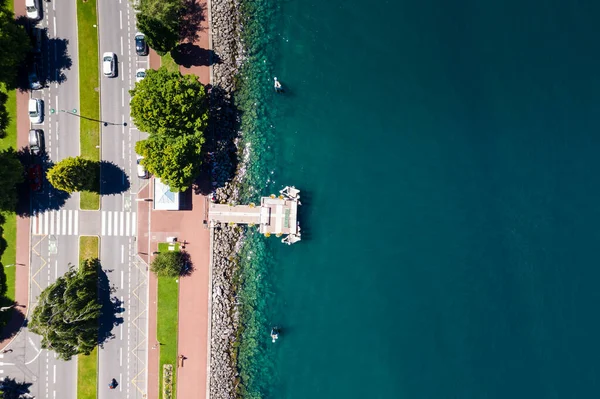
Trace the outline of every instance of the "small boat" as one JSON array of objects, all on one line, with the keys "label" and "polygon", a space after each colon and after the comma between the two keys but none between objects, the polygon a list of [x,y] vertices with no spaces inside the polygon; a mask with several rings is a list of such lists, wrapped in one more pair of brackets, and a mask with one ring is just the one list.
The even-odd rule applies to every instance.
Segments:
[{"label": "small boat", "polygon": [[274,77],[274,87],[276,92],[282,92],[283,90],[281,83],[278,81],[277,77]]},{"label": "small boat", "polygon": [[279,329],[277,327],[273,327],[270,334],[272,339],[272,342],[275,343],[279,336]]}]

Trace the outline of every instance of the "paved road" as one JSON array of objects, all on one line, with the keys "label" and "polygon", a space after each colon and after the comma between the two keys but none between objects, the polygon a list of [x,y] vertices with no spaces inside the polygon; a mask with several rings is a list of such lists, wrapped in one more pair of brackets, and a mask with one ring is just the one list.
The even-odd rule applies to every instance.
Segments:
[{"label": "paved road", "polygon": [[[44,129],[46,149],[51,163],[69,156],[79,155],[79,118],[58,110],[79,108],[78,62],[76,21],[76,2],[42,2],[44,9],[43,18],[38,25],[47,29],[42,55],[42,74],[47,77],[48,87],[31,93],[32,98],[41,98],[44,102],[44,123],[33,127]],[[69,264],[78,264],[78,242],[77,233],[70,235],[58,234],[64,225],[64,231],[77,229],[78,224],[74,216],[77,212],[79,200],[77,195],[67,198],[55,196],[46,183],[43,191],[32,197],[31,210],[44,221],[44,213],[50,209],[62,209],[64,213],[54,219],[54,226],[42,227],[34,216],[31,220],[30,286],[30,312],[35,306],[40,292],[68,270]],[[32,383],[29,393],[38,398],[76,398],[76,361],[65,362],[56,359],[53,352],[40,349],[40,337],[24,328],[9,347],[13,351],[0,356],[0,375],[6,375]],[[57,113],[50,113],[52,107]]]},{"label": "paved road", "polygon": [[[133,237],[127,235],[129,218],[134,217],[136,208],[135,197],[140,187],[147,181],[138,179],[136,172],[135,142],[146,137],[132,125],[129,115],[129,90],[135,85],[135,72],[137,68],[148,68],[148,57],[138,57],[135,53],[134,41],[135,29],[135,13],[128,0],[116,0],[109,2],[98,2],[100,60],[104,52],[115,52],[118,62],[118,75],[114,78],[101,77],[101,119],[110,125],[102,127],[102,159],[118,166],[125,172],[121,177],[114,174],[110,176],[102,175],[104,190],[124,190],[121,194],[102,197],[102,211],[107,213],[102,218],[102,234],[101,261],[114,290],[113,295],[123,310],[119,315],[118,325],[113,329],[114,338],[105,343],[99,352],[99,381],[98,398],[143,398],[147,391],[147,319],[148,273],[146,266],[137,255],[137,243]],[[120,383],[115,391],[108,388],[108,383],[113,377]]]}]

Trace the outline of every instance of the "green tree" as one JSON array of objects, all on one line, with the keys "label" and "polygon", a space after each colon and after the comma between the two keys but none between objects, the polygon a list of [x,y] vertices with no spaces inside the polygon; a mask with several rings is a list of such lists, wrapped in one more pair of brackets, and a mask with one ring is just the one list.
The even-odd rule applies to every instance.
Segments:
[{"label": "green tree", "polygon": [[96,191],[98,182],[99,163],[82,157],[69,157],[62,160],[52,167],[47,173],[47,179],[55,188],[61,190],[71,193],[79,191]]},{"label": "green tree", "polygon": [[83,261],[78,269],[71,267],[65,275],[58,278],[56,282],[43,290],[38,298],[38,303],[34,310],[29,325],[29,329],[42,337],[42,348],[54,350],[61,359],[68,360],[79,353],[89,355],[98,342],[99,319],[101,315],[101,305],[98,298],[98,275],[99,261],[95,259],[88,259]]},{"label": "green tree", "polygon": [[151,270],[156,276],[161,277],[176,277],[180,276],[182,271],[184,259],[183,253],[172,251],[167,252],[162,252],[156,255],[151,264]]},{"label": "green tree", "polygon": [[18,70],[24,61],[28,51],[31,49],[31,42],[27,33],[22,26],[17,25],[12,11],[8,10],[5,4],[0,5],[0,55],[0,82],[4,83],[8,88],[15,88],[17,83],[17,78]]},{"label": "green tree", "polygon": [[208,120],[208,107],[206,94],[204,86],[192,75],[182,75],[178,72],[169,72],[165,67],[157,70],[148,70],[145,78],[137,84],[130,92],[132,99],[130,104],[131,108],[131,117],[138,128],[151,134],[156,134],[174,137],[189,134],[202,134],[206,128]]},{"label": "green tree", "polygon": [[179,40],[179,30],[181,17],[184,7],[183,0],[142,0],[138,8],[139,12],[137,15],[137,26],[140,32],[144,33],[149,46],[155,50],[161,56],[175,48]]},{"label": "green tree", "polygon": [[165,184],[169,185],[172,191],[184,191],[190,186],[197,175],[202,161],[201,154],[201,150],[204,139],[200,134],[194,135],[186,135],[174,138],[153,135],[148,140],[143,140],[136,143],[136,152],[144,157],[141,162],[147,169],[151,173],[160,178]]},{"label": "green tree", "polygon": [[0,190],[0,211],[7,211],[14,212],[16,207],[17,199],[16,185],[24,180],[23,166],[18,159],[15,150],[10,148],[0,152],[0,185],[2,186],[2,190]]}]

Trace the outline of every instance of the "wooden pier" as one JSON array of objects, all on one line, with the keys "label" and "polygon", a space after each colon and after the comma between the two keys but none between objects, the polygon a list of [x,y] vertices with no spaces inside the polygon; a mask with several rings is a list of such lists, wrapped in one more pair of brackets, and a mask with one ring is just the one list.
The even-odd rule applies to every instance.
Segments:
[{"label": "wooden pier", "polygon": [[208,211],[208,220],[212,228],[216,223],[239,224],[243,224],[251,226],[258,226],[260,232],[266,236],[275,235],[278,237],[285,236],[282,240],[283,243],[290,244],[297,242],[301,240],[300,228],[297,216],[300,195],[300,191],[293,187],[288,186],[281,190],[279,196],[272,195],[268,197],[262,197],[260,205],[258,206],[252,203],[247,205],[235,205],[210,203]]}]

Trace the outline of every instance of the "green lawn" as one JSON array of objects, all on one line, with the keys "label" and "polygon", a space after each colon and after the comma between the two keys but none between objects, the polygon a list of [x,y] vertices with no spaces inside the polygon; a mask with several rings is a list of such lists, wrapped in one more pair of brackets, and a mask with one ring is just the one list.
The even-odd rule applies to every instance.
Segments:
[{"label": "green lawn", "polygon": [[[80,103],[80,115],[96,120],[100,120],[100,108],[98,48],[97,28],[93,25],[97,25],[96,6],[96,0],[77,0],[77,13],[79,52]],[[97,161],[100,161],[100,123],[80,117],[80,153],[83,157]],[[100,206],[100,194],[89,192],[81,192],[80,197],[80,208],[88,210],[98,210]]]},{"label": "green lawn", "polygon": [[[178,354],[177,347],[178,315],[178,292],[179,288],[178,279],[163,277],[158,277],[158,284],[157,324],[157,339],[160,344],[159,373],[159,398],[162,398],[162,372],[164,364],[172,364],[174,369],[173,382],[173,393],[175,398],[176,388],[176,380],[177,358]],[[168,243],[159,243],[158,246],[159,251],[168,251]],[[176,250],[179,250],[179,244],[176,244]]]},{"label": "green lawn", "polygon": [[[173,245],[173,244],[165,243],[159,243],[158,246],[158,251],[161,252],[168,252],[169,250],[169,245]],[[174,247],[174,251],[179,252],[180,247],[180,243],[174,243]]]},{"label": "green lawn", "polygon": [[97,346],[90,355],[78,355],[78,370],[77,399],[97,399]]},{"label": "green lawn", "polygon": [[175,72],[179,71],[179,67],[175,62],[169,52],[167,54],[161,57],[161,67],[163,67],[167,68],[167,70],[171,72]]},{"label": "green lawn", "polygon": [[[77,394],[78,399],[97,399],[97,349],[96,347],[90,355],[78,355]],[[95,236],[81,236],[79,242],[79,263],[88,258],[97,258],[99,255],[99,237]]]},{"label": "green lawn", "polygon": [[82,260],[90,258],[99,258],[99,236],[81,236],[79,243],[79,262],[81,263]]}]

